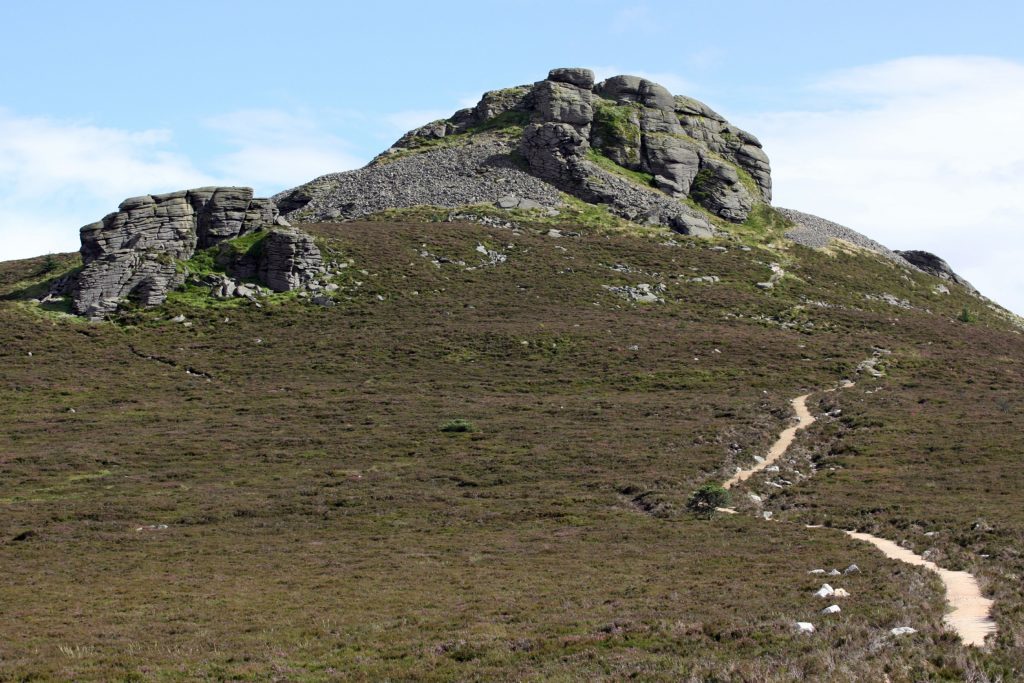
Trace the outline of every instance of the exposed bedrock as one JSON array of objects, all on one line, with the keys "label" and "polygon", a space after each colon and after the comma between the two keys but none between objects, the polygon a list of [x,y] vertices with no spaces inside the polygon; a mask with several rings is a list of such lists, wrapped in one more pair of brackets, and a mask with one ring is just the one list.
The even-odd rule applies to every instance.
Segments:
[{"label": "exposed bedrock", "polygon": [[[549,207],[559,204],[556,189],[589,202],[605,204],[615,214],[633,220],[670,226],[684,233],[711,234],[714,230],[707,214],[735,223],[745,220],[755,203],[771,201],[771,181],[769,161],[755,137],[733,126],[704,104],[686,97],[675,97],[661,85],[637,76],[616,76],[596,84],[591,70],[561,67],[537,83],[485,93],[477,105],[411,131],[362,170],[327,175],[274,197],[283,212],[295,221],[345,220],[389,209],[425,204],[452,208],[467,203],[493,203],[511,193]],[[483,158],[482,147],[495,153]],[[534,179],[551,189],[536,186]]]},{"label": "exposed bedrock", "polygon": [[[186,274],[180,263],[194,256],[196,251],[259,230],[271,230],[280,219],[276,205],[269,199],[254,199],[252,189],[241,187],[205,187],[195,189],[126,199],[116,212],[109,214],[100,221],[83,227],[80,232],[83,267],[72,290],[73,309],[81,315],[98,316],[114,311],[122,301],[131,300],[145,306],[162,304],[170,290],[182,284]],[[274,237],[273,231],[264,241],[270,246],[295,241],[303,245],[294,249],[296,261],[290,264],[276,256],[284,247],[267,252],[275,256],[265,273],[279,283],[298,281],[294,272],[308,262],[319,261],[319,251],[314,260],[305,241]]]},{"label": "exposed bedrock", "polygon": [[923,271],[937,277],[963,286],[972,292],[976,292],[975,288],[966,280],[953,271],[948,263],[933,253],[919,250],[895,251],[909,262]]}]

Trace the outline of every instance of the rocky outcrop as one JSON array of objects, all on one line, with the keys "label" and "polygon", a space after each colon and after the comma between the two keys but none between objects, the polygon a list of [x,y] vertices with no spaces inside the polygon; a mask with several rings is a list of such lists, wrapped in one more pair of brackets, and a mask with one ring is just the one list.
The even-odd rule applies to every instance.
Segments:
[{"label": "rocky outcrop", "polygon": [[74,312],[92,317],[111,313],[123,300],[132,300],[146,307],[162,304],[171,289],[182,284],[186,274],[179,264],[192,257],[196,251],[260,230],[268,230],[266,257],[259,262],[258,272],[268,277],[267,285],[282,291],[301,285],[304,269],[321,266],[319,253],[309,236],[294,230],[270,229],[281,221],[276,205],[269,199],[254,199],[250,187],[206,187],[190,190],[125,199],[116,211],[95,223],[83,227],[80,232],[83,267],[71,291]]},{"label": "rocky outcrop", "polygon": [[271,231],[264,241],[258,272],[258,279],[275,292],[283,292],[301,288],[308,284],[315,276],[324,270],[323,259],[311,236],[295,229],[277,229]]},{"label": "rocky outcrop", "polygon": [[921,270],[934,276],[960,285],[972,292],[977,291],[969,282],[953,271],[949,264],[935,254],[926,251],[916,250],[896,251],[896,253]]},{"label": "rocky outcrop", "polygon": [[710,108],[690,98],[676,97],[655,82],[632,76],[617,76],[595,84],[593,73],[585,68],[552,69],[547,78],[534,84],[485,93],[476,106],[407,133],[387,151],[361,170],[325,176],[273,198],[292,221],[344,220],[388,209],[427,204],[451,208],[470,203],[492,203],[511,194],[551,208],[559,204],[558,190],[589,202],[605,204],[615,214],[635,221],[666,225],[688,234],[710,234],[714,231],[708,213],[729,222],[743,222],[757,201],[770,202],[771,182],[769,162],[756,138],[728,123]]},{"label": "rocky outcrop", "polygon": [[712,152],[747,172],[757,184],[762,199],[767,202],[771,202],[772,192],[772,184],[769,160],[762,148],[760,141],[754,136],[732,125],[720,115],[701,102],[684,96],[675,96],[675,110],[686,135],[703,144]]}]

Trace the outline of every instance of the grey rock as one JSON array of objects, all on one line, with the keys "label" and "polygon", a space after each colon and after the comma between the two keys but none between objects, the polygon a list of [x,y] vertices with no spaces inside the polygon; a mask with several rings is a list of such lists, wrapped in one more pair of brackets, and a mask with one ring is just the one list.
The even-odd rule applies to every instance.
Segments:
[{"label": "grey rock", "polygon": [[513,195],[508,195],[498,199],[495,203],[498,208],[507,209],[517,208],[521,199]]},{"label": "grey rock", "polygon": [[691,186],[698,173],[700,166],[700,155],[692,145],[683,140],[673,136],[664,134],[649,134],[644,137],[645,144],[643,148],[643,169],[653,175],[657,187],[667,194],[678,197],[689,196]]},{"label": "grey rock", "polygon": [[[325,176],[273,197],[291,222],[298,223],[322,220],[346,220],[392,208],[431,205],[454,209],[487,201],[509,209],[537,206],[550,212],[560,205],[559,191],[607,207],[609,211],[630,221],[667,226],[685,234],[710,235],[715,231],[706,214],[679,200],[691,198],[716,215],[730,221],[744,221],[754,202],[770,198],[770,167],[758,141],[694,99],[674,97],[660,85],[636,76],[616,76],[594,86],[592,73],[584,69],[556,69],[537,84],[487,92],[475,107],[458,111],[451,117],[411,131],[363,169]],[[623,168],[652,174],[651,187],[593,157],[595,151]],[[739,174],[751,174],[758,188],[752,194]],[[513,111],[522,115],[501,120],[500,125],[481,126]],[[445,144],[424,144],[468,131]]]},{"label": "grey rock", "polygon": [[[168,291],[184,282],[186,274],[177,263],[191,258],[194,252],[255,231],[268,230],[266,237],[259,241],[260,248],[240,255],[222,244],[218,261],[235,277],[258,277],[275,291],[285,291],[303,286],[324,269],[321,256],[310,236],[289,227],[272,199],[254,199],[250,188],[224,187],[208,187],[163,194],[130,198],[121,203],[119,211],[81,229],[83,268],[70,290],[75,312],[96,319],[114,311],[127,298],[145,306],[159,305],[166,299]],[[253,297],[257,291],[228,277],[217,275],[206,280],[214,297],[227,298],[238,296]]]},{"label": "grey rock", "polygon": [[455,132],[464,132],[471,125],[478,125],[489,121],[509,112],[521,111],[526,112],[532,107],[534,95],[530,86],[519,86],[511,88],[486,92],[482,97],[480,101],[472,110],[472,123],[456,128]]},{"label": "grey rock", "polygon": [[573,85],[551,81],[541,81],[534,87],[535,111],[539,121],[545,123],[553,122],[570,124],[581,129],[589,126],[593,119],[593,93],[587,89],[583,89]]},{"label": "grey rock", "polygon": [[183,283],[185,275],[176,267],[176,261],[187,260],[195,251],[260,228],[278,218],[276,206],[270,199],[253,199],[251,188],[225,187],[206,187],[191,190],[130,198],[121,203],[117,212],[110,214],[100,221],[83,227],[80,232],[83,267],[71,291],[74,312],[92,317],[112,312],[122,300],[131,299],[145,306],[158,305],[164,301],[169,290]]},{"label": "grey rock", "polygon": [[924,272],[939,278],[962,286],[972,292],[978,292],[968,281],[954,272],[947,262],[930,252],[918,250],[896,251],[896,253]]},{"label": "grey rock", "polygon": [[700,171],[694,180],[690,194],[699,203],[720,217],[733,222],[741,222],[746,219],[753,207],[753,198],[740,181],[738,173],[732,165],[716,159],[706,157],[702,160]]},{"label": "grey rock", "polygon": [[640,102],[639,90],[644,79],[635,76],[621,75],[609,78],[597,85],[594,90],[598,96],[620,103]]},{"label": "grey rock", "polygon": [[905,267],[917,268],[898,253],[890,250],[879,243],[849,228],[817,216],[785,208],[776,209],[787,219],[794,223],[794,227],[785,233],[786,237],[802,245],[813,248],[825,248],[835,239],[845,241],[859,247],[873,251]]},{"label": "grey rock", "polygon": [[556,82],[565,83],[589,90],[593,88],[594,84],[594,74],[592,70],[583,68],[557,68],[550,71],[548,76],[548,80]]},{"label": "grey rock", "polygon": [[[534,174],[543,179],[556,184],[563,183],[573,183],[581,178],[577,170],[589,145],[586,138],[572,125],[568,123],[549,122],[541,124],[532,124],[524,130],[520,151]],[[569,162],[575,161],[576,165]]]},{"label": "grey rock", "polygon": [[918,631],[912,627],[902,626],[890,629],[890,633],[894,636],[899,636],[915,634]]},{"label": "grey rock", "polygon": [[306,184],[275,196],[275,200],[296,208],[286,216],[294,224],[309,222],[351,220],[390,209],[429,205],[453,208],[483,202],[494,202],[507,195],[531,199],[547,207],[559,206],[562,202],[557,188],[521,167],[515,156],[520,143],[492,135],[479,135],[469,144],[417,153],[393,160],[384,157],[361,169],[323,176]]},{"label": "grey rock", "polygon": [[712,152],[729,162],[735,164],[750,174],[758,186],[762,199],[767,202],[771,201],[772,184],[769,160],[756,137],[728,123],[723,117],[703,103],[684,96],[676,96],[674,100],[676,114],[686,135],[705,145]]},{"label": "grey rock", "polygon": [[304,286],[323,270],[322,256],[312,237],[306,233],[293,229],[278,228],[270,231],[265,239],[260,253],[259,278],[267,287],[276,292],[290,291]]},{"label": "grey rock", "polygon": [[680,124],[677,116],[670,110],[666,110],[646,107],[639,108],[640,125],[642,132],[646,135],[664,133],[674,135],[680,137],[684,137],[684,132]]},{"label": "grey rock", "polygon": [[638,97],[640,102],[646,107],[673,112],[675,108],[675,101],[671,93],[664,87],[656,83],[646,80],[641,80],[638,90]]}]

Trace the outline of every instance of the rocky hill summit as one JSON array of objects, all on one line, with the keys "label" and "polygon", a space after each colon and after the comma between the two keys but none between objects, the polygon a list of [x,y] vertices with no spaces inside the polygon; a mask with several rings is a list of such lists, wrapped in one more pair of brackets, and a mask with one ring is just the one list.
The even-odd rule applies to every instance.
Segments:
[{"label": "rocky hill summit", "polygon": [[757,138],[735,126],[704,104],[641,77],[620,75],[596,83],[592,70],[560,67],[535,84],[486,92],[477,105],[411,131],[361,169],[325,175],[269,198],[255,198],[250,187],[208,187],[126,199],[114,213],[81,229],[81,269],[58,280],[47,296],[71,296],[71,311],[92,318],[102,318],[129,301],[147,308],[162,304],[171,290],[190,284],[206,288],[217,298],[254,297],[267,293],[328,287],[330,273],[312,237],[292,225],[346,221],[396,211],[442,208],[456,217],[476,216],[468,207],[515,211],[518,219],[571,223],[586,210],[609,222],[662,226],[689,236],[735,238],[742,230],[763,232],[769,222],[793,242],[820,249],[837,240],[880,254],[906,268],[923,271],[975,291],[939,258],[924,251],[895,252],[853,230],[809,214],[771,207],[772,180],[769,160]]},{"label": "rocky hill summit", "polygon": [[506,208],[531,208],[558,211],[566,194],[589,203],[605,205],[613,214],[634,222],[668,226],[680,233],[707,236],[714,234],[716,218],[736,224],[746,220],[756,202],[770,203],[772,182],[768,158],[756,137],[734,126],[703,103],[684,96],[674,96],[661,85],[639,77],[622,75],[595,84],[594,72],[580,68],[559,68],[537,83],[485,93],[476,106],[409,132],[362,170],[326,175],[274,197],[282,213],[297,222],[350,219],[394,208],[430,205],[452,208],[466,204],[494,203]]}]

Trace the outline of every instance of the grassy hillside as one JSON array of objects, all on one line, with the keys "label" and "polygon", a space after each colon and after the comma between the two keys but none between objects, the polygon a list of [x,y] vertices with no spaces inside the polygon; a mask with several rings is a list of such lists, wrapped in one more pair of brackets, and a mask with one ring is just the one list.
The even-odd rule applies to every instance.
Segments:
[{"label": "grassy hillside", "polygon": [[[1019,489],[1023,340],[1011,321],[959,289],[936,294],[935,279],[860,252],[780,247],[773,234],[747,234],[743,244],[563,224],[558,238],[544,224],[513,230],[476,224],[372,221],[309,227],[330,257],[347,263],[333,307],[315,307],[293,294],[273,296],[258,306],[179,292],[160,309],[127,311],[114,323],[86,323],[25,299],[34,284],[75,265],[73,258],[0,263],[0,511],[0,679],[152,680],[562,680],[627,678],[678,680],[1011,680],[1020,675],[1024,609],[1019,578],[1024,496]],[[804,529],[802,521],[882,530],[979,572],[996,597],[1001,636],[990,651],[968,651],[941,629],[944,596],[934,575],[892,561],[834,531]],[[754,461],[789,419],[789,398],[839,383],[856,378],[858,387],[811,400],[817,411],[842,409],[800,435],[789,468],[818,473],[779,490],[758,479],[734,492],[734,503],[749,510],[748,490],[770,496],[765,506],[797,524],[764,522],[753,514],[699,519],[684,510],[690,492]],[[839,616],[821,616],[814,569],[852,564],[862,572],[835,580],[852,593]],[[888,350],[883,379],[858,373],[857,365],[880,347]],[[646,283],[664,301],[638,304],[617,289]],[[761,289],[773,262],[787,272],[772,290]],[[887,633],[902,624],[920,632],[898,640]],[[815,635],[797,635],[795,621],[814,621]],[[469,423],[464,432],[444,428],[455,419]],[[494,264],[478,247],[507,256]]]}]

